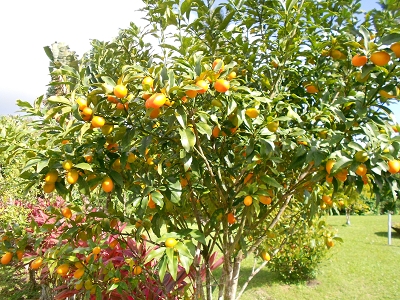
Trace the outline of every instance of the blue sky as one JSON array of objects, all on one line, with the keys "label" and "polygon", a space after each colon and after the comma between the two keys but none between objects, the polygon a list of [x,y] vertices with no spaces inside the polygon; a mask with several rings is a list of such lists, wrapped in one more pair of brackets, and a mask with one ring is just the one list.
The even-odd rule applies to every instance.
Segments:
[{"label": "blue sky", "polygon": [[[2,43],[0,50],[0,64],[2,72],[0,72],[0,115],[14,114],[18,109],[15,103],[17,99],[32,102],[36,97],[45,93],[49,82],[48,69],[48,60],[43,50],[44,46],[51,45],[54,41],[63,42],[69,45],[71,49],[81,55],[90,49],[90,39],[109,40],[116,36],[120,28],[128,28],[130,21],[135,21],[138,26],[146,25],[137,11],[139,0],[118,0],[118,7],[123,8],[123,13],[113,17],[115,6],[110,1],[100,0],[69,0],[67,6],[64,1],[44,0],[14,0],[1,2],[0,7],[3,13],[0,19],[0,39]],[[363,9],[369,10],[377,6],[373,0],[362,0]],[[391,107],[395,114],[397,121],[400,122],[400,103],[395,106]],[[17,18],[14,12],[18,11]]]}]

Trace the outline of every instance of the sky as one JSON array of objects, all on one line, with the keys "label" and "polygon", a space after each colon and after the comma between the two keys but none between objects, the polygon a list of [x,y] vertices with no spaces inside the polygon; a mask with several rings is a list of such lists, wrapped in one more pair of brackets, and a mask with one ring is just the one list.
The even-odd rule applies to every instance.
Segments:
[{"label": "sky", "polygon": [[[116,2],[101,0],[73,0],[65,1],[43,0],[13,0],[0,3],[0,9],[3,13],[0,19],[0,39],[1,43],[0,52],[0,115],[16,114],[18,108],[15,103],[17,99],[32,102],[37,97],[45,93],[50,80],[48,67],[49,61],[42,47],[49,46],[55,42],[62,42],[66,44],[80,56],[90,49],[90,39],[108,41],[117,36],[119,29],[128,28],[131,21],[141,27],[146,25],[145,21],[141,19],[144,15],[136,10],[142,5],[140,0],[120,0]],[[369,10],[377,6],[373,0],[362,0],[362,9]],[[394,111],[397,122],[400,122],[400,103],[390,108]]]}]

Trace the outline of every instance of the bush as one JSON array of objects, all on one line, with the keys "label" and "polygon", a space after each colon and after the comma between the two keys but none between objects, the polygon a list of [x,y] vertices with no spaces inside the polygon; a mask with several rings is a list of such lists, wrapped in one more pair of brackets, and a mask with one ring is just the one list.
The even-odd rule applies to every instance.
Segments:
[{"label": "bush", "polygon": [[315,219],[307,223],[299,222],[296,227],[297,233],[288,237],[288,242],[284,245],[271,262],[271,268],[279,274],[284,279],[290,281],[302,281],[312,279],[316,277],[318,266],[327,254],[328,250],[334,246],[334,241],[341,241],[341,239],[335,235],[335,233],[326,223],[323,219]]}]

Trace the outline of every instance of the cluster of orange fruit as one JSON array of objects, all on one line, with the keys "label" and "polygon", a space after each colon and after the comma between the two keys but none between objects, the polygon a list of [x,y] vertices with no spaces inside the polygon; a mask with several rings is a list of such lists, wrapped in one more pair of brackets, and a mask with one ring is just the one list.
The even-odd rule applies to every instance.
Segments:
[{"label": "cluster of orange fruit", "polygon": [[[374,65],[379,66],[384,66],[388,64],[391,58],[390,54],[384,50],[374,51],[370,56],[369,59]],[[347,58],[347,56],[339,50],[334,49],[332,50],[323,50],[322,55],[325,56],[330,56],[334,59],[338,60],[342,60]],[[352,57],[351,64],[356,67],[361,67],[368,63],[368,56],[364,55],[357,54]],[[394,54],[396,58],[400,58],[400,42],[395,42],[389,47]],[[312,83],[307,83],[305,86],[307,93],[314,94],[319,92],[319,91],[316,85]],[[382,96],[386,98],[391,98],[395,96],[388,93],[383,90],[379,92]]]}]

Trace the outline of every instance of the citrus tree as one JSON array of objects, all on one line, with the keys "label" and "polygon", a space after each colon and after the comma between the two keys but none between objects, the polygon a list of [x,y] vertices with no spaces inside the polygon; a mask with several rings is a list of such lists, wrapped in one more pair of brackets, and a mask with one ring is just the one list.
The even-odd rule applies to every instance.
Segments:
[{"label": "citrus tree", "polygon": [[[388,104],[398,101],[400,31],[394,25],[399,17],[393,9],[396,1],[382,1],[384,11],[373,11],[365,16],[363,26],[357,19],[360,1],[317,2],[313,1],[276,1],[230,0],[218,5],[211,1],[145,1],[144,9],[149,25],[141,31],[133,23],[112,42],[93,41],[91,51],[74,66],[62,65],[52,71],[53,85],[63,85],[63,93],[46,98],[47,107],[42,105],[43,97],[38,98],[33,107],[22,101],[26,114],[36,116],[36,125],[43,133],[47,148],[40,151],[27,164],[21,175],[32,185],[41,183],[45,193],[58,193],[70,203],[71,213],[67,218],[71,227],[66,232],[76,238],[83,227],[74,218],[81,215],[82,194],[97,212],[86,216],[86,221],[94,225],[112,219],[128,224],[126,234],[153,246],[142,263],[157,259],[158,275],[161,281],[167,273],[176,281],[179,267],[194,274],[190,287],[169,297],[191,296],[195,299],[212,299],[214,286],[218,288],[218,298],[227,300],[239,298],[238,283],[241,261],[252,253],[259,255],[262,267],[280,251],[296,232],[299,224],[312,221],[321,211],[322,201],[331,205],[339,188],[353,186],[360,192],[365,183],[371,184],[378,198],[379,190],[386,184],[395,194],[398,180],[400,139]],[[73,251],[82,255],[90,253],[100,236],[90,228],[90,243]],[[216,250],[224,263],[221,277],[217,279],[211,273]],[[101,282],[91,282],[89,291],[98,294]],[[321,197],[326,185],[333,185],[333,194]],[[326,246],[332,248],[334,236],[326,236]],[[116,282],[106,290],[125,287]],[[148,37],[157,39],[150,45]],[[130,247],[121,239],[122,247]]]}]

